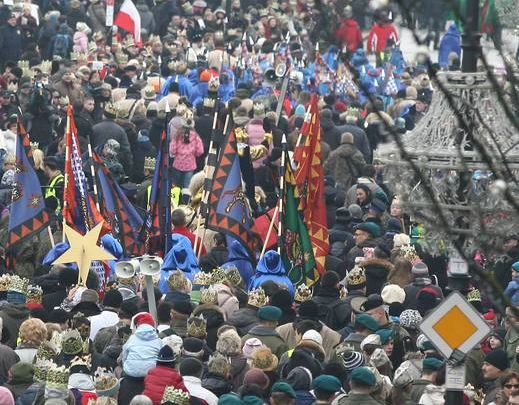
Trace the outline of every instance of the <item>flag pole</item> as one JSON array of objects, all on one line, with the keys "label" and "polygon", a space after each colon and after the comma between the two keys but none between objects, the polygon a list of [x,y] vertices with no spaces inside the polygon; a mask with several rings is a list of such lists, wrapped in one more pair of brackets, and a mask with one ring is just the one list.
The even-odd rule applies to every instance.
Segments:
[{"label": "flag pole", "polygon": [[274,211],[267,233],[262,250],[260,255],[259,260],[264,256],[267,246],[269,240],[272,233],[274,224],[276,220],[276,216],[279,214],[280,204],[277,204]]},{"label": "flag pole", "polygon": [[50,224],[47,228],[47,230],[51,244],[51,246],[54,250],[55,245],[55,241],[52,232]]},{"label": "flag pole", "polygon": [[100,208],[98,190],[97,185],[93,160],[93,156],[91,144],[90,139],[90,137],[87,137],[88,145],[88,153],[90,164],[90,168],[93,186],[94,201],[97,209],[100,213]]},{"label": "flag pole", "polygon": [[171,185],[169,177],[170,177],[169,169],[172,165],[172,159],[169,152],[169,146],[171,142],[171,135],[168,129],[168,121],[169,115],[171,111],[168,100],[165,107],[165,125],[167,144],[165,150],[166,156],[164,156],[163,162],[166,162],[166,170],[162,173],[166,175],[163,180],[165,188],[164,192],[165,196],[164,197],[166,201],[164,202],[165,216],[165,233],[164,256],[168,253],[171,241]]},{"label": "flag pole", "polygon": [[[287,141],[286,136],[287,135],[283,134],[282,141],[282,150],[280,171],[279,188],[279,193],[278,210],[279,214],[278,221],[278,249],[277,247],[278,254],[281,254],[282,236],[282,229],[283,203],[284,197],[285,175],[286,165],[287,145]],[[290,164],[290,162],[287,163]]]},{"label": "flag pole", "polygon": [[[66,195],[67,197],[68,181],[68,174],[66,168],[70,162],[69,149],[69,144],[68,139],[70,136],[70,112],[71,106],[69,103],[67,110],[67,116],[65,136],[66,141],[65,158],[65,171],[64,175],[63,196],[63,201],[62,214],[68,206],[67,200]],[[66,236],[64,231],[66,223],[65,215],[63,215],[63,219],[62,230],[63,228],[62,237],[62,242],[66,242]]]}]

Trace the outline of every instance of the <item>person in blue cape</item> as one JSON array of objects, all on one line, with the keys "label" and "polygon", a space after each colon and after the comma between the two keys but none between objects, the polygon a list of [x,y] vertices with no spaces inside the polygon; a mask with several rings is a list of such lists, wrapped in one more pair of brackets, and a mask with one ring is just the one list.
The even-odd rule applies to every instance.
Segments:
[{"label": "person in blue cape", "polygon": [[285,284],[293,299],[295,291],[292,283],[286,274],[283,263],[279,254],[273,250],[268,250],[260,260],[256,268],[256,274],[251,279],[249,285],[249,291],[260,287],[266,280],[271,280],[279,284]]},{"label": "person in blue cape", "polygon": [[228,261],[221,266],[222,268],[226,269],[233,266],[237,268],[242,278],[245,285],[249,285],[251,279],[255,273],[253,265],[253,262],[244,246],[237,240],[235,238],[229,246],[228,249],[229,254]]},{"label": "person in blue cape", "polygon": [[172,82],[177,82],[179,86],[179,96],[185,96],[189,99],[191,98],[193,91],[193,85],[189,79],[185,74],[187,70],[187,64],[183,61],[174,61],[168,65],[172,71],[173,74],[167,78],[163,86],[162,86],[160,94],[163,96],[169,95],[169,87]]},{"label": "person in blue cape", "polygon": [[197,259],[192,247],[190,240],[185,236],[178,234],[172,234],[171,237],[172,243],[172,247],[165,257],[160,276],[160,280],[158,286],[162,293],[166,294],[169,291],[168,286],[168,280],[170,273],[175,271],[178,269],[184,272],[184,274],[192,283],[194,275],[200,271]]},{"label": "person in blue cape", "polygon": [[459,60],[461,57],[461,35],[458,28],[454,22],[448,28],[446,32],[440,41],[438,57],[438,62],[441,68],[448,68],[449,64],[449,54],[453,53],[457,54]]},{"label": "person in blue cape", "polygon": [[235,81],[233,72],[227,69],[220,73],[219,81],[220,83],[218,90],[218,95],[221,101],[225,103],[229,101],[235,94],[235,86],[234,81]]}]

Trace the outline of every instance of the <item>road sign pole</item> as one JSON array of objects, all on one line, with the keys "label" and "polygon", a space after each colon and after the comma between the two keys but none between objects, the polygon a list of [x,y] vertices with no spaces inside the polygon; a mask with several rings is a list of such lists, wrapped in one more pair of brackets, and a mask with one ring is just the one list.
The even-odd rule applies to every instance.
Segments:
[{"label": "road sign pole", "polygon": [[445,405],[456,405],[463,404],[463,392],[461,391],[457,391],[447,390],[446,395],[446,401]]}]

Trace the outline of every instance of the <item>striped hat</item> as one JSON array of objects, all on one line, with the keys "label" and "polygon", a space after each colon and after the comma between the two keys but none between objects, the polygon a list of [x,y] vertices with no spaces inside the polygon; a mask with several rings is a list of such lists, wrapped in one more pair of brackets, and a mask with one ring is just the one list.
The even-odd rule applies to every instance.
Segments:
[{"label": "striped hat", "polygon": [[362,354],[356,351],[345,351],[342,355],[343,360],[343,364],[347,371],[350,372],[359,367],[363,366],[364,364],[364,358]]}]

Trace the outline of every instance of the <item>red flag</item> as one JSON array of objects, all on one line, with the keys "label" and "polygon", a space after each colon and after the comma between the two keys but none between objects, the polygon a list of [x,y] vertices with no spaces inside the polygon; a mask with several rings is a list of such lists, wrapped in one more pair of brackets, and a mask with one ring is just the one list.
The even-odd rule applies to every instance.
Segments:
[{"label": "red flag", "polygon": [[[104,219],[96,207],[92,197],[88,191],[88,183],[83,169],[83,165],[77,132],[72,111],[72,106],[69,105],[67,111],[68,128],[65,135],[66,139],[65,183],[64,196],[64,204],[62,212],[67,224],[79,232],[84,234],[87,230],[91,229]],[[110,231],[108,223],[105,220],[101,234],[104,234]]]},{"label": "red flag", "polygon": [[305,119],[301,132],[304,138],[304,143],[302,147],[297,149],[294,158],[298,163],[295,175],[296,179],[296,183],[301,196],[300,203],[300,208],[304,215],[304,221],[309,232],[313,247],[318,272],[322,275],[325,270],[325,259],[329,250],[328,229],[327,224],[326,207],[324,195],[324,175],[321,154],[321,131],[317,101],[317,95],[313,93],[310,105],[310,112]]},{"label": "red flag", "polygon": [[119,27],[132,34],[134,37],[135,44],[139,46],[142,44],[141,37],[141,18],[139,13],[134,3],[130,0],[124,0],[113,24]]}]

